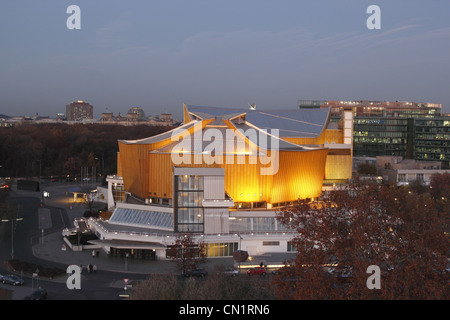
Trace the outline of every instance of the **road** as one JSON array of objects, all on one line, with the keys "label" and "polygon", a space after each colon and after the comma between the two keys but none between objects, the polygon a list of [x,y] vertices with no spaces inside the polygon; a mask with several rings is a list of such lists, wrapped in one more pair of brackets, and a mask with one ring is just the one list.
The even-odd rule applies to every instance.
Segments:
[{"label": "road", "polygon": [[[116,300],[123,289],[121,284],[124,278],[130,278],[130,275],[126,273],[102,271],[95,274],[89,274],[85,271],[82,275],[82,285],[80,290],[70,290],[64,281],[50,281],[42,279],[32,279],[31,277],[23,276],[25,283],[24,287],[29,289],[30,294],[32,291],[32,286],[36,289],[38,280],[39,286],[48,290],[48,299],[67,300]],[[14,233],[14,258],[23,261],[40,265],[44,267],[49,267],[58,268],[65,270],[67,266],[62,264],[37,258],[33,255],[32,248],[33,243],[39,241],[41,234],[40,227],[42,223],[38,214],[41,203],[40,199],[36,197],[14,197],[13,200],[22,207],[19,215],[23,220],[15,222]],[[66,210],[61,208],[48,206],[42,203],[42,208],[49,209],[51,220],[51,227],[45,230],[46,233],[59,232],[65,227],[71,225]],[[0,260],[5,263],[11,256],[11,229],[10,222],[5,223],[0,223]],[[3,262],[0,266],[0,274],[4,274],[11,273]],[[146,275],[141,275],[137,274],[133,276],[133,280],[141,280],[146,278]],[[0,288],[6,288],[11,289],[13,288],[2,284]],[[22,291],[26,293],[27,289],[21,288]]]}]

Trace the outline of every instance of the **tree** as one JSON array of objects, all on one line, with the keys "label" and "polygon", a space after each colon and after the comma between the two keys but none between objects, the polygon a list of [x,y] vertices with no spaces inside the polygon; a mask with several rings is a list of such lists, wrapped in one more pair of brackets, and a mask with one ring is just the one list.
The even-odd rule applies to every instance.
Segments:
[{"label": "tree", "polygon": [[70,125],[63,123],[56,124],[40,124],[18,125],[14,127],[0,127],[0,163],[2,167],[1,174],[5,176],[24,177],[36,176],[41,170],[42,175],[59,175],[63,176],[70,175],[79,175],[81,166],[99,166],[99,162],[95,158],[101,155],[102,161],[102,175],[114,173],[116,169],[118,147],[117,140],[121,139],[128,140],[133,140],[152,136],[172,129],[172,127],[165,127],[141,125],[127,127],[115,125],[79,124]]},{"label": "tree", "polygon": [[450,201],[449,203],[450,195],[450,173],[445,172],[442,174],[433,174],[430,179],[430,193],[433,198],[438,204],[441,211],[446,212],[450,212]]},{"label": "tree", "polygon": [[175,262],[178,270],[185,274],[189,270],[196,269],[201,264],[206,262],[206,253],[205,246],[203,242],[195,243],[190,233],[182,235],[179,235],[174,244],[167,249],[167,256]]},{"label": "tree", "polygon": [[83,216],[84,217],[93,217],[98,218],[98,212],[94,212],[93,208],[94,208],[95,201],[97,200],[99,196],[98,193],[90,191],[88,188],[85,188],[85,192],[83,197],[82,202],[87,208],[89,210],[86,210]]},{"label": "tree", "polygon": [[[294,207],[284,209],[278,216],[279,221],[298,233],[291,242],[297,249],[296,259],[289,262],[292,266],[274,280],[280,298],[297,299],[449,299],[447,260],[450,248],[448,238],[445,231],[448,226],[448,212],[440,211],[434,199],[428,194],[418,194],[408,189],[378,185],[373,183],[365,184],[357,181],[343,189],[332,193],[330,199],[322,203],[309,203],[303,202]],[[370,290],[367,286],[369,275],[366,270],[372,265],[380,266],[381,272],[381,289]]]}]

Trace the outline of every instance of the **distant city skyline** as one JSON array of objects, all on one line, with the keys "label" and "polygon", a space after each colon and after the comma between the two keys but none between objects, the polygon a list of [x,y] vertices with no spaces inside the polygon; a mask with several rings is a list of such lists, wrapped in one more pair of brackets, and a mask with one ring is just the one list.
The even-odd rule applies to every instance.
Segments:
[{"label": "distant city skyline", "polygon": [[[450,113],[450,24],[448,17],[450,2],[443,0],[429,1],[364,1],[354,0],[302,2],[294,0],[209,1],[205,0],[180,1],[144,0],[126,1],[56,1],[34,2],[19,0],[0,4],[0,32],[2,40],[0,55],[0,114],[32,116],[36,114],[53,117],[65,112],[65,106],[72,101],[83,100],[94,106],[94,118],[99,118],[103,112],[125,113],[132,107],[141,107],[147,115],[172,113],[175,118],[181,118],[180,110],[183,103],[195,105],[233,107],[241,108],[255,102],[259,109],[296,109],[300,99],[403,101],[441,103],[443,113]],[[65,24],[70,15],[65,12],[71,4],[81,8],[81,30],[69,30]],[[366,11],[373,3],[381,8],[381,30],[369,30],[365,23],[370,16]]]}]

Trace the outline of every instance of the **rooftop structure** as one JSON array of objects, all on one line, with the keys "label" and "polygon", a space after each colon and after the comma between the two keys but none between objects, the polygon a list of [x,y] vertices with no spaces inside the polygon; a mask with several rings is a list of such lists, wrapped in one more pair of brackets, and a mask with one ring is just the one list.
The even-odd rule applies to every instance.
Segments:
[{"label": "rooftop structure", "polygon": [[331,108],[331,117],[338,117],[341,115],[344,108],[352,108],[355,117],[397,117],[401,118],[422,117],[432,117],[441,114],[442,108],[442,104],[422,102],[398,101],[381,101],[359,100],[344,101],[338,100],[299,100],[299,109],[324,108]]}]

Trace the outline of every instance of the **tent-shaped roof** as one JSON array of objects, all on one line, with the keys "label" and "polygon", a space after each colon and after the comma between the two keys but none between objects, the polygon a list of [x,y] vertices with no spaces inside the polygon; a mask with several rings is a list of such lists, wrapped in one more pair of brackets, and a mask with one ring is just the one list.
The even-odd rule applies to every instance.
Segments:
[{"label": "tent-shaped roof", "polygon": [[278,129],[280,132],[280,137],[302,137],[309,138],[319,136],[326,127],[328,123],[330,115],[330,109],[309,109],[287,110],[258,110],[239,108],[241,109],[230,108],[197,106],[185,105],[189,114],[195,118],[205,119],[209,118],[222,117],[232,118],[233,116],[246,115],[244,120],[261,129]]}]

